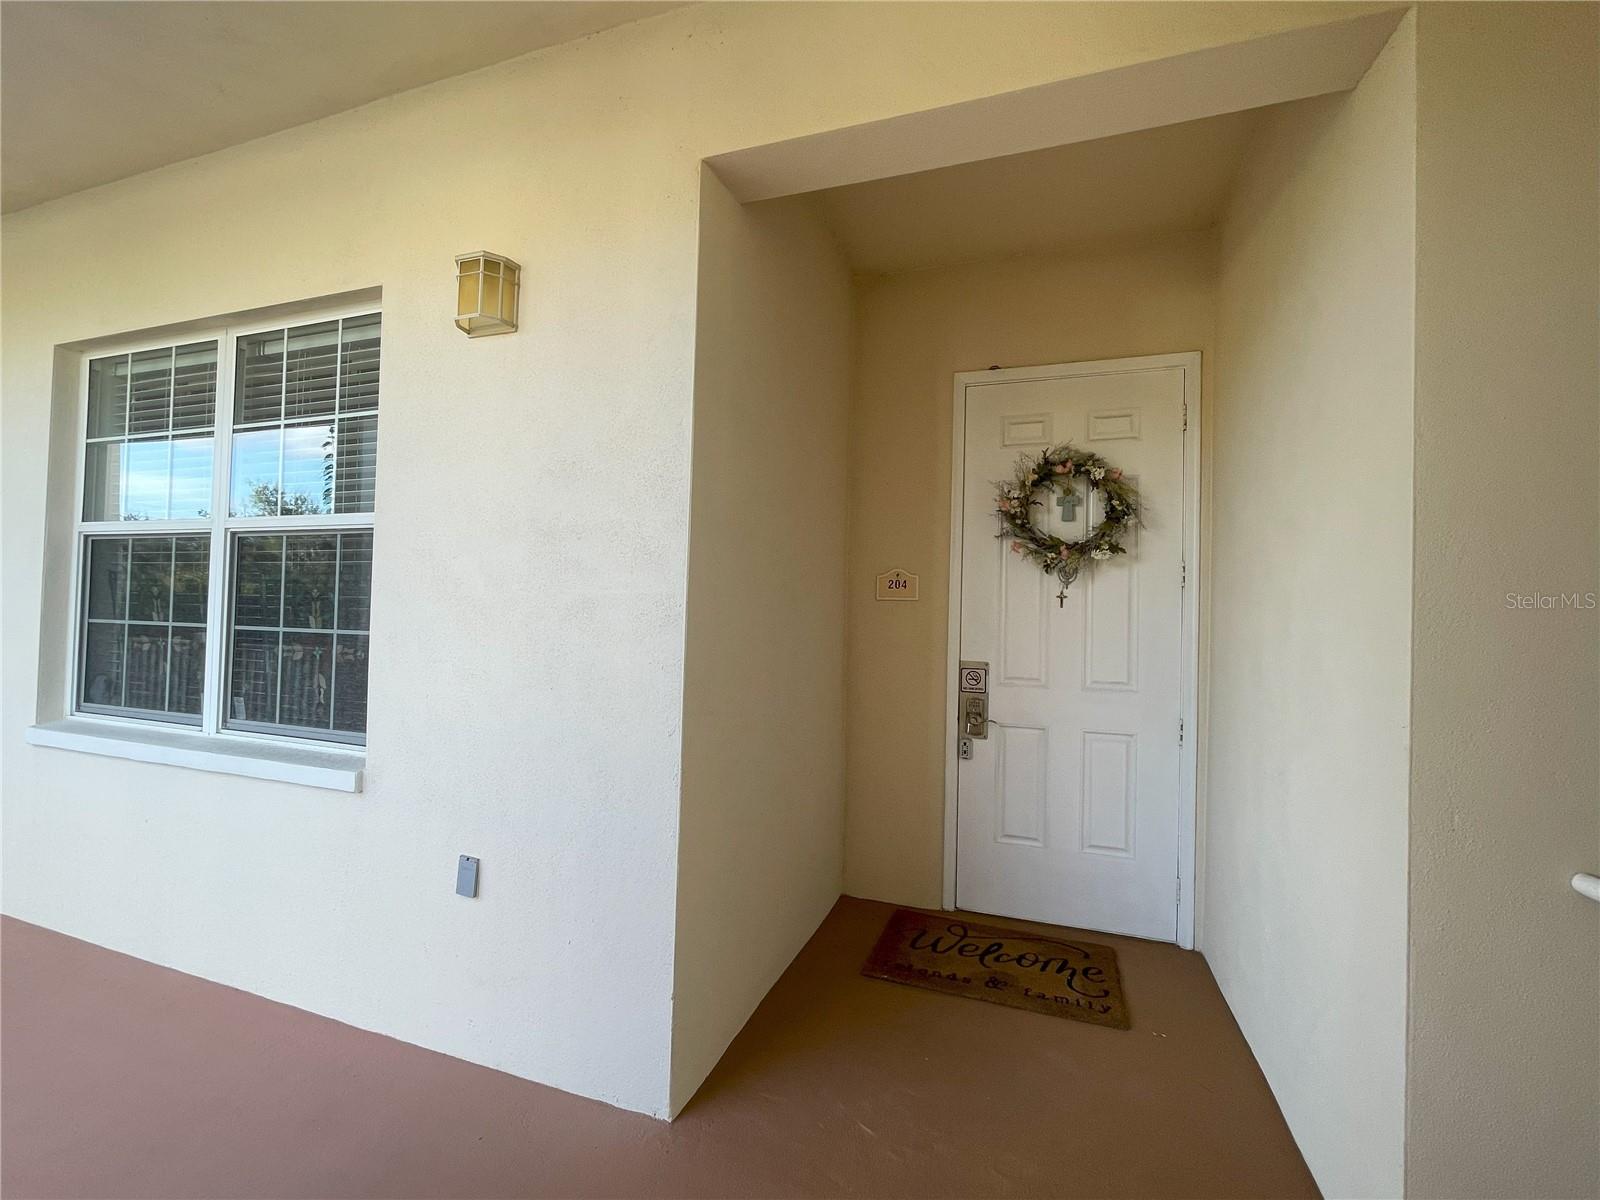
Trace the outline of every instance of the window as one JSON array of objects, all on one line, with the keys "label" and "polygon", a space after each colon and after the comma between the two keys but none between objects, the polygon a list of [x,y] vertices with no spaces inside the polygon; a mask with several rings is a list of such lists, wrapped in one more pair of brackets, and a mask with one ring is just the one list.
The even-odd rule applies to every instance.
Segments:
[{"label": "window", "polygon": [[88,537],[81,706],[99,712],[127,711],[198,724],[202,712],[208,589],[209,545],[205,536]]},{"label": "window", "polygon": [[75,713],[191,725],[207,732],[365,742],[381,329],[381,314],[361,312],[294,325],[220,332],[213,337],[93,358],[86,367],[77,576],[79,613],[73,687]]},{"label": "window", "polygon": [[233,599],[229,718],[237,727],[267,730],[332,730],[339,734],[362,734],[366,721],[368,618],[370,603],[371,531],[240,535],[235,542],[236,569]]}]

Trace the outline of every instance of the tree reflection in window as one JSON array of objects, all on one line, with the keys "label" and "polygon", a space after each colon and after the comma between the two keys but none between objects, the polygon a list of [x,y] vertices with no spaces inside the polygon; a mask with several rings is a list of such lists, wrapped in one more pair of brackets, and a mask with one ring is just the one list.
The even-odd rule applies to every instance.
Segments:
[{"label": "tree reflection in window", "polygon": [[236,544],[228,721],[240,727],[262,726],[362,735],[366,726],[368,634],[370,608],[372,531],[363,531],[240,535]]}]

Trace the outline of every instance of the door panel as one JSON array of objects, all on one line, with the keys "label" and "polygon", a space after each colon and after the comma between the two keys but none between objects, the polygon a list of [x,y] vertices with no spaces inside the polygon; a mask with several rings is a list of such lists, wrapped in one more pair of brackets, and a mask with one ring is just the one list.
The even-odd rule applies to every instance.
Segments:
[{"label": "door panel", "polygon": [[[957,904],[966,909],[1166,940],[1176,940],[1181,757],[1180,753],[1185,366],[1081,365],[1061,377],[978,381],[966,385],[959,659],[989,662],[989,732],[957,767]],[[1059,582],[1008,549],[993,512],[996,482],[1012,476],[1018,455],[1067,441],[1104,455],[1140,488],[1144,524],[1124,541],[1129,553],[1088,567],[1062,598]],[[1059,537],[1080,538],[1101,518],[1097,494],[1086,501],[1081,484],[1077,503],[1061,505],[1053,495],[1034,518]]]}]

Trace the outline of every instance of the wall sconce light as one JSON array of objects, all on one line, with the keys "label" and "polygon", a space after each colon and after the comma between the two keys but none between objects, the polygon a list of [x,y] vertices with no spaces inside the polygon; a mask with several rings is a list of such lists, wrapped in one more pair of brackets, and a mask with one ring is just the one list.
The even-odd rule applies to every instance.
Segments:
[{"label": "wall sconce light", "polygon": [[455,325],[470,337],[475,337],[514,332],[517,327],[517,318],[520,268],[517,263],[503,256],[481,251],[457,257],[458,304]]}]

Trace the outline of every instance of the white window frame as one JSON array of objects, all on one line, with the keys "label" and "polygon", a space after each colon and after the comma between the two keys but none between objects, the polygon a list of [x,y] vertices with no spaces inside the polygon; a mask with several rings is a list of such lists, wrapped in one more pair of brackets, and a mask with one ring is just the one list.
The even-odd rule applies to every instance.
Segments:
[{"label": "white window frame", "polygon": [[[67,669],[68,716],[74,720],[140,730],[161,729],[197,733],[226,742],[297,746],[361,757],[365,752],[365,732],[358,738],[332,730],[324,737],[294,731],[268,732],[227,726],[225,711],[233,584],[232,542],[242,533],[307,534],[375,529],[377,512],[234,518],[230,513],[235,371],[238,339],[254,334],[383,312],[381,304],[370,303],[302,311],[290,316],[236,325],[208,326],[158,338],[103,345],[83,353],[79,369],[71,590],[72,612]],[[82,654],[86,612],[87,546],[92,536],[198,535],[209,536],[205,670],[200,724],[132,714],[115,714],[82,708]],[[190,519],[91,521],[84,518],[88,444],[90,364],[93,360],[215,340],[218,347],[211,517]],[[380,337],[380,404],[376,410],[381,432],[382,344]]]}]

